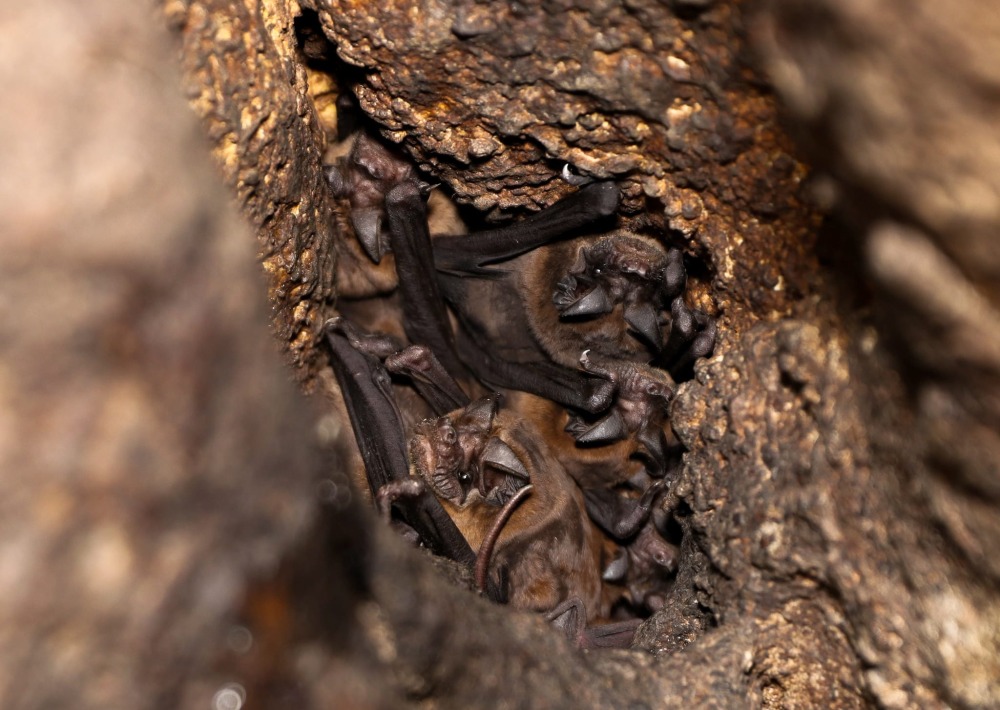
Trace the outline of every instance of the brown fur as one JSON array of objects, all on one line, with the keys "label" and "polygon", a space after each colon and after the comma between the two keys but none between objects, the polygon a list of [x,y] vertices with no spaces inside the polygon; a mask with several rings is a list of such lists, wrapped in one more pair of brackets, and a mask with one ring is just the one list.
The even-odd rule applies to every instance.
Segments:
[{"label": "brown fur", "polygon": [[508,400],[510,408],[532,424],[537,430],[541,438],[561,463],[567,472],[581,488],[610,486],[626,482],[642,469],[642,463],[630,458],[636,449],[636,441],[631,438],[605,446],[585,447],[578,446],[572,436],[564,430],[570,417],[565,409],[550,401],[530,394],[517,392],[511,394]]}]

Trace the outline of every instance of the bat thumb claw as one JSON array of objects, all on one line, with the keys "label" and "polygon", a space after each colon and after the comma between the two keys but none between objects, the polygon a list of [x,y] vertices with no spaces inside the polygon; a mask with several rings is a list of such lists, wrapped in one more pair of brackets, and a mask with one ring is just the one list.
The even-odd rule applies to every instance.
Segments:
[{"label": "bat thumb claw", "polygon": [[608,444],[623,439],[627,434],[627,426],[620,412],[616,408],[612,413],[600,420],[591,428],[576,437],[577,443],[591,445]]},{"label": "bat thumb claw", "polygon": [[380,263],[385,251],[384,241],[381,237],[381,214],[376,210],[354,210],[351,220],[358,240],[368,257],[376,264]]},{"label": "bat thumb claw", "polygon": [[662,349],[662,336],[655,307],[648,303],[631,305],[625,310],[624,317],[626,322],[644,341],[658,352]]},{"label": "bat thumb claw", "polygon": [[613,304],[606,290],[600,286],[597,286],[578,299],[560,310],[560,317],[572,318],[585,317],[607,314],[613,309]]},{"label": "bat thumb claw", "polygon": [[593,181],[592,178],[585,176],[578,175],[572,172],[570,164],[565,163],[560,174],[561,178],[567,183],[571,185],[578,186],[586,185]]}]

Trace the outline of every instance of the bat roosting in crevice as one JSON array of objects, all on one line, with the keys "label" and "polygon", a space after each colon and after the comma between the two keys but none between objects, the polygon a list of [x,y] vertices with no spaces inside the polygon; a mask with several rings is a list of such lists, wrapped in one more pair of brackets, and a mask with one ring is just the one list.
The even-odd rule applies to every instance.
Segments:
[{"label": "bat roosting in crevice", "polygon": [[[586,646],[628,644],[636,624],[603,625],[595,635],[585,624],[608,614],[610,607],[600,580],[606,556],[606,541],[588,516],[582,493],[528,423],[499,407],[499,395],[480,398],[441,416],[424,421],[415,428],[404,460],[398,454],[403,437],[385,373],[375,355],[365,349],[379,351],[382,342],[365,337],[340,318],[327,325],[334,369],[344,388],[344,394],[376,499],[385,510],[394,506],[422,543],[469,565],[469,550],[480,550],[476,566],[478,580],[493,598],[523,609],[548,612],[568,602],[578,611],[571,626],[561,625],[576,643]],[[391,356],[399,371],[422,374],[433,402],[444,403],[460,389],[436,362],[428,349],[409,349]],[[455,543],[450,529],[436,524],[439,505],[468,547]],[[529,486],[532,494],[523,502],[518,500]]]},{"label": "bat roosting in crevice", "polygon": [[[620,231],[595,240],[573,238],[612,220],[620,197],[616,185],[608,182],[590,183],[550,207],[518,223],[469,235],[429,237],[425,199],[426,184],[416,179],[408,165],[373,138],[358,138],[345,167],[328,172],[336,189],[362,205],[366,219],[358,238],[368,241],[373,258],[381,259],[387,248],[395,253],[401,304],[410,342],[426,344],[453,374],[468,372],[491,387],[527,391],[575,410],[593,413],[606,409],[612,399],[606,382],[577,369],[579,354],[590,348],[596,355],[650,362],[676,373],[711,352],[715,336],[714,321],[686,306],[682,297],[687,275],[679,251],[667,251],[654,240]],[[460,325],[454,334],[443,313],[445,300]],[[377,204],[380,190],[385,200]]]},{"label": "bat roosting in crevice", "polygon": [[[492,598],[541,612],[582,646],[619,644],[630,639],[636,624],[587,628],[593,621],[606,618],[620,598],[637,611],[657,609],[676,566],[676,551],[654,523],[675,462],[669,435],[669,406],[677,377],[688,375],[693,361],[710,353],[715,341],[715,321],[685,304],[686,272],[682,255],[653,238],[624,231],[605,232],[614,223],[619,194],[613,182],[588,183],[550,207],[518,223],[462,236],[431,236],[427,221],[427,187],[409,166],[374,139],[359,137],[345,165],[331,173],[331,185],[352,202],[354,229],[374,263],[391,254],[397,278],[395,339],[367,335],[339,320],[331,324],[328,336],[334,363],[364,459],[373,498],[408,534],[432,549],[476,568],[476,578]],[[522,391],[501,408],[497,390]]]}]

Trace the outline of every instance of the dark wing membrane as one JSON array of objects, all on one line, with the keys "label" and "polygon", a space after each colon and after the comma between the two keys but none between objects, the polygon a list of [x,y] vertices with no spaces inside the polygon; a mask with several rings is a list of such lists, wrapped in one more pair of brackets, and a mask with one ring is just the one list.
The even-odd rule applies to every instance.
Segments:
[{"label": "dark wing membrane", "polygon": [[[365,466],[373,497],[388,483],[410,478],[405,435],[390,389],[388,374],[375,358],[355,350],[339,328],[336,320],[327,326],[327,338],[332,354],[332,365],[345,400],[352,426]],[[404,521],[416,531],[424,543],[435,553],[472,566],[475,562],[475,554],[434,495],[426,494],[399,504]]]}]

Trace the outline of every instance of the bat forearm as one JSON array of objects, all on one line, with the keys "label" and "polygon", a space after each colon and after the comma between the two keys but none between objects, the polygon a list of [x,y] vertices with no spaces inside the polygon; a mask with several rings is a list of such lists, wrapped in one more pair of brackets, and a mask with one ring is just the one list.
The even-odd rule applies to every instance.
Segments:
[{"label": "bat forearm", "polygon": [[426,345],[450,373],[459,373],[465,370],[455,353],[452,332],[443,297],[435,277],[430,238],[427,226],[425,200],[415,182],[405,182],[390,190],[385,201],[392,248],[395,254],[404,329],[411,343]]},{"label": "bat forearm", "polygon": [[614,214],[618,206],[619,190],[611,181],[590,184],[569,195],[553,205],[519,222],[510,225],[465,236],[439,237],[434,241],[434,262],[437,269],[450,273],[482,273],[485,266],[510,259],[555,240],[576,236],[579,230]]}]

